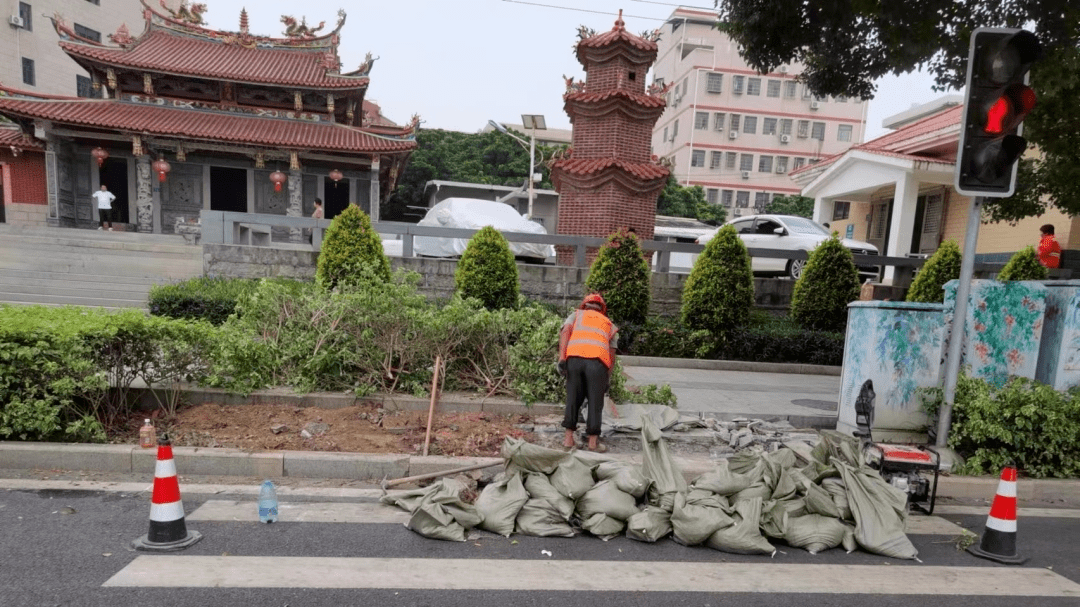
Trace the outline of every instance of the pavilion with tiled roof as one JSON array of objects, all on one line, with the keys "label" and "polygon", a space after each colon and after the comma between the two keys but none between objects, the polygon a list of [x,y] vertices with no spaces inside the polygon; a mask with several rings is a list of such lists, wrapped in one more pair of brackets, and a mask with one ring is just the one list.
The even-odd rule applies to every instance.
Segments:
[{"label": "pavilion with tiled roof", "polygon": [[388,195],[413,148],[419,119],[400,127],[382,115],[379,107],[365,98],[374,59],[370,56],[355,70],[343,72],[337,50],[346,14],[340,10],[336,26],[327,33],[285,15],[286,35],[275,38],[250,33],[245,10],[241,13],[238,33],[203,28],[200,14],[162,13],[143,0],[145,28],[135,36],[123,25],[104,44],[83,38],[59,16],[52,19],[63,50],[90,74],[98,98],[49,97],[0,87],[0,113],[20,125],[24,133],[44,147],[48,187],[47,221],[52,225],[90,227],[96,224],[90,194],[104,183],[119,197],[120,222],[144,232],[172,232],[176,222],[194,220],[202,209],[266,213],[298,216],[310,214],[314,197],[324,198],[327,218],[354,202],[378,220],[379,202]]}]

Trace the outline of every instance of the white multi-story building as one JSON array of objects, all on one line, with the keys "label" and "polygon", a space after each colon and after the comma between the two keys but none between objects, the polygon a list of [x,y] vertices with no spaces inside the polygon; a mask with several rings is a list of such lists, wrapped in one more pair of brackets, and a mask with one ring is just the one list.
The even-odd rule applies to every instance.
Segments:
[{"label": "white multi-story building", "polygon": [[775,72],[761,75],[741,60],[735,41],[715,28],[716,12],[681,8],[674,11],[661,30],[658,59],[654,67],[654,82],[671,85],[667,93],[668,108],[657,123],[652,137],[652,153],[672,161],[674,175],[682,185],[702,185],[710,203],[725,205],[731,218],[760,211],[775,195],[798,195],[801,188],[788,177],[788,172],[840,152],[863,141],[868,102],[841,97],[822,98],[812,95],[804,84],[797,81],[801,65],[782,66]]}]

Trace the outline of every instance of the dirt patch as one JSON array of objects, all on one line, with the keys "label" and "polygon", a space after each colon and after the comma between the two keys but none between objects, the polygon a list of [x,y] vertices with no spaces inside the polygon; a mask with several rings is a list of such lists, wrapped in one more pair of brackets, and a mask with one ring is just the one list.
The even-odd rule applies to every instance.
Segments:
[{"label": "dirt patch", "polygon": [[[422,454],[427,420],[427,411],[387,411],[375,403],[335,409],[281,405],[255,405],[229,406],[206,404],[182,408],[174,420],[154,420],[159,434],[167,432],[174,446],[222,447],[255,450],[286,450]],[[428,455],[467,456],[497,456],[505,437],[524,438],[532,442],[536,436],[521,429],[519,425],[531,427],[532,417],[523,415],[500,416],[489,413],[449,413],[434,415]],[[116,442],[136,443],[144,417],[138,414],[130,419],[126,430],[115,438]]]}]

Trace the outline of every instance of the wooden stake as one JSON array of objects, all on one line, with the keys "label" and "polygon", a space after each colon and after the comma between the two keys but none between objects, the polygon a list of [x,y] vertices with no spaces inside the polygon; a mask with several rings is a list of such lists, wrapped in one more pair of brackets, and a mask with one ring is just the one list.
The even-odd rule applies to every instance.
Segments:
[{"label": "wooden stake", "polygon": [[441,356],[437,354],[435,364],[429,409],[423,454],[425,457],[428,455],[433,416],[434,411],[438,395],[439,377],[441,365]]}]

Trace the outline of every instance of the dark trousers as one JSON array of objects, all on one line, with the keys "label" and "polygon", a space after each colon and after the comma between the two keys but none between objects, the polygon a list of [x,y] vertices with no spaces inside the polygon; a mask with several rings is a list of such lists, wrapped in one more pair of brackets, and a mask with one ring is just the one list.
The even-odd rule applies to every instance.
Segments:
[{"label": "dark trousers", "polygon": [[587,397],[588,401],[588,417],[586,425],[586,435],[595,436],[600,435],[604,397],[608,389],[609,373],[608,368],[599,359],[575,357],[567,357],[567,399],[563,427],[572,430],[577,428],[580,408]]},{"label": "dark trousers", "polygon": [[106,223],[112,224],[111,217],[112,209],[104,209],[98,208],[99,214],[100,226],[104,227]]}]

